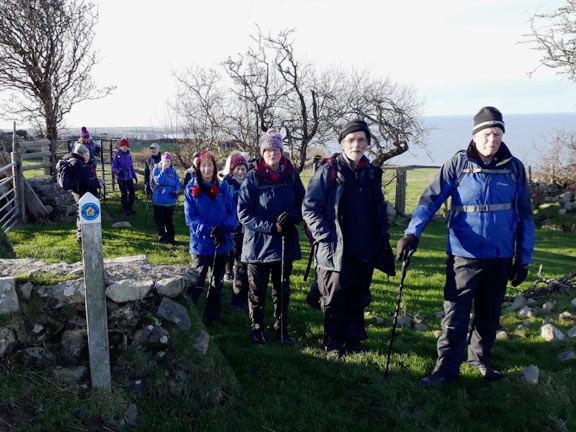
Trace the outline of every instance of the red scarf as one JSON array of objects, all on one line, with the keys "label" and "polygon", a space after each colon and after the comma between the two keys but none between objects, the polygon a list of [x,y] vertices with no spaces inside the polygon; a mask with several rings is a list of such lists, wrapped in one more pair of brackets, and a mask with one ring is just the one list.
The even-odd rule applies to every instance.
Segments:
[{"label": "red scarf", "polygon": [[283,156],[282,157],[279,166],[279,171],[277,172],[267,167],[262,157],[259,159],[256,174],[260,182],[271,184],[276,184],[281,182],[294,172],[294,168],[290,161]]}]

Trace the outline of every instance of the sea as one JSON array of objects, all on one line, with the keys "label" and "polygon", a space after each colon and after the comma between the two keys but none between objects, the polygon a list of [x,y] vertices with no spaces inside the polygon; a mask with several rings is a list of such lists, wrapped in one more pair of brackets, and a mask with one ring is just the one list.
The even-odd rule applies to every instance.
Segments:
[{"label": "sea", "polygon": [[[537,166],[542,155],[550,151],[552,140],[556,133],[561,130],[576,132],[576,112],[574,113],[518,114],[504,115],[505,127],[506,131],[503,137],[503,141],[514,155],[523,161],[525,165]],[[428,131],[425,140],[425,145],[421,148],[412,146],[409,151],[388,161],[390,164],[409,165],[440,166],[456,152],[467,147],[471,139],[471,133],[473,125],[473,116],[427,116],[422,118],[422,123]]]}]

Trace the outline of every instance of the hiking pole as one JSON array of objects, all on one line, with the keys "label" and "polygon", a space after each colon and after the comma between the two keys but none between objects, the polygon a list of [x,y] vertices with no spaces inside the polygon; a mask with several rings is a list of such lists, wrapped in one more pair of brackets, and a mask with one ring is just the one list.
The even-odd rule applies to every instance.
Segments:
[{"label": "hiking pole", "polygon": [[313,243],[311,247],[311,249],[308,261],[303,280],[306,282],[310,272],[311,266],[313,260],[314,254],[317,244],[318,243]]},{"label": "hiking pole", "polygon": [[281,311],[280,328],[280,336],[281,344],[284,344],[284,327],[285,323],[284,302],[284,293],[285,259],[285,235],[282,235],[281,244],[281,273],[280,296],[280,307]]},{"label": "hiking pole", "polygon": [[[215,250],[212,265],[211,273],[210,277],[209,284],[206,295],[207,303],[211,295],[211,292],[212,284],[214,280],[214,275],[217,258],[218,246],[215,245]],[[207,307],[205,307],[204,315],[204,319],[206,319],[206,311]]]},{"label": "hiking pole", "polygon": [[147,231],[147,225],[149,206],[149,201],[150,201],[148,192],[145,190],[146,197],[145,214],[145,228]]},{"label": "hiking pole", "polygon": [[402,264],[401,278],[397,296],[397,301],[393,320],[393,324],[391,332],[391,336],[389,346],[385,372],[384,376],[387,378],[389,374],[389,367],[391,358],[392,348],[395,337],[395,332],[397,324],[404,281],[406,274],[410,261],[410,257],[412,253],[409,252],[405,257]]}]

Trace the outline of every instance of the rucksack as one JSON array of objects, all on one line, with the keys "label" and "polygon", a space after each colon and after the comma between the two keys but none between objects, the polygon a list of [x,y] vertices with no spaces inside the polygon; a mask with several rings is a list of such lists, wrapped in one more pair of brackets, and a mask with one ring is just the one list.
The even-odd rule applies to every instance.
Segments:
[{"label": "rucksack", "polygon": [[67,191],[73,191],[76,185],[76,181],[71,178],[70,173],[70,168],[74,165],[70,162],[74,160],[74,159],[70,157],[66,157],[57,162],[56,168],[56,172],[57,182],[59,187]]}]

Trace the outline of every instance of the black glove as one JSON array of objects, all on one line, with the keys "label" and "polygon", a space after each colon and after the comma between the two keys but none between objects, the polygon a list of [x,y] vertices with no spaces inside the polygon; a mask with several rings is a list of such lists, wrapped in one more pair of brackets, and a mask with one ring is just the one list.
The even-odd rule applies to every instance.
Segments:
[{"label": "black glove", "polygon": [[520,285],[526,278],[528,273],[528,266],[521,264],[515,261],[510,270],[509,279],[513,287]]},{"label": "black glove", "polygon": [[402,261],[416,252],[419,241],[419,239],[416,235],[412,234],[407,234],[399,240],[397,244],[397,254],[396,258],[398,261]]},{"label": "black glove", "polygon": [[225,237],[227,230],[223,225],[219,225],[221,226],[216,226],[211,229],[210,232],[210,237],[214,238],[214,242],[217,249],[218,249],[226,244],[226,239]]},{"label": "black glove", "polygon": [[276,220],[276,225],[281,227],[282,228],[278,230],[279,234],[281,232],[285,233],[290,227],[294,226],[296,221],[294,219],[290,214],[289,212],[285,211],[278,216]]}]

